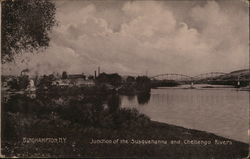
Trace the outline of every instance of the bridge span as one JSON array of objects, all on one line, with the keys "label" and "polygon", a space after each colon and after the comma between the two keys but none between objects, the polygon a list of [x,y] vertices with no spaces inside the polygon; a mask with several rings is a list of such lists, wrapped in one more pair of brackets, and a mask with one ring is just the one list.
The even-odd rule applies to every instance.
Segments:
[{"label": "bridge span", "polygon": [[192,80],[192,77],[187,75],[175,73],[167,73],[163,74],[160,74],[150,77],[150,79],[155,80],[153,79],[158,80],[171,80],[180,81],[184,81],[182,80],[188,81]]},{"label": "bridge span", "polygon": [[151,77],[150,78],[150,79],[155,80],[167,80],[184,81],[196,81],[204,79],[210,79],[225,75],[228,73],[220,72],[208,72],[210,73],[205,73],[194,76],[187,75],[183,74],[173,73],[167,73],[155,75]]}]

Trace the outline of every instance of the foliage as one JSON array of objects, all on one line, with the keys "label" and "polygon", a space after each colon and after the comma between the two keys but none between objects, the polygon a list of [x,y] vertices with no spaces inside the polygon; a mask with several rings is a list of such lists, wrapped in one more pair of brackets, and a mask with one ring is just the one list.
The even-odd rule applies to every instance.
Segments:
[{"label": "foliage", "polygon": [[40,80],[39,79],[38,89],[41,89],[39,90],[46,88],[50,88],[52,85],[52,83],[55,79],[54,75],[52,74],[48,76],[46,75],[42,76]]},{"label": "foliage", "polygon": [[135,77],[131,76],[128,76],[126,79],[127,84],[128,83],[132,83],[135,82]]},{"label": "foliage", "polygon": [[112,113],[118,110],[121,103],[120,97],[117,95],[111,95],[111,97],[109,97],[108,102],[108,108],[110,113]]},{"label": "foliage", "polygon": [[97,81],[100,83],[107,83],[112,85],[116,87],[121,85],[121,83],[122,79],[120,75],[116,73],[112,74],[101,73],[97,78]]},{"label": "foliage", "polygon": [[151,80],[146,76],[138,76],[136,79],[136,86],[137,90],[143,90],[149,92],[149,91],[151,87]]},{"label": "foliage", "polygon": [[94,76],[93,75],[89,75],[88,78],[89,80],[93,80],[94,78]]},{"label": "foliage", "polygon": [[[47,98],[46,100],[38,98],[33,99],[25,95],[14,95],[5,103],[3,111],[5,112],[4,121],[5,132],[12,130],[10,134],[4,133],[5,139],[15,139],[27,133],[31,135],[43,134],[43,135],[53,133],[50,131],[59,131],[58,126],[59,124],[60,129],[66,126],[73,125],[73,129],[77,129],[78,134],[80,130],[87,130],[92,127],[94,127],[99,131],[104,128],[117,130],[124,129],[135,129],[146,126],[149,122],[149,118],[141,114],[135,109],[131,109],[120,108],[120,101],[119,96],[115,95],[111,95],[110,97],[94,96],[90,96],[82,99],[66,97],[63,102],[59,104],[56,99],[51,98]],[[24,129],[24,125],[27,129],[27,132],[21,132],[17,130]],[[104,103],[108,103],[108,109],[104,109]],[[49,131],[47,128],[51,127]],[[47,127],[45,130],[44,127]]]},{"label": "foliage", "polygon": [[8,86],[9,85],[11,89],[18,90],[26,89],[29,84],[29,77],[26,75],[21,75],[23,76],[19,76],[18,78],[13,78],[8,82]]},{"label": "foliage", "polygon": [[67,79],[68,77],[68,75],[66,71],[63,71],[62,75],[62,79]]},{"label": "foliage", "polygon": [[18,90],[19,88],[18,82],[17,78],[12,78],[9,82],[8,80],[8,84],[12,90],[13,89]]},{"label": "foliage", "polygon": [[1,19],[2,26],[1,30],[2,36],[2,51],[1,58],[2,63],[13,61],[15,55],[23,51],[23,50],[28,51],[33,51],[38,49],[42,47],[43,48],[48,47],[50,39],[49,35],[49,31],[51,31],[52,27],[56,25],[55,14],[56,7],[54,3],[48,0],[6,0],[2,2],[2,21]]},{"label": "foliage", "polygon": [[152,88],[157,87],[174,87],[179,85],[179,83],[173,80],[152,80],[151,82],[151,86]]},{"label": "foliage", "polygon": [[22,75],[24,76],[20,76],[18,79],[19,83],[19,89],[26,89],[29,84],[29,76],[25,75]]}]

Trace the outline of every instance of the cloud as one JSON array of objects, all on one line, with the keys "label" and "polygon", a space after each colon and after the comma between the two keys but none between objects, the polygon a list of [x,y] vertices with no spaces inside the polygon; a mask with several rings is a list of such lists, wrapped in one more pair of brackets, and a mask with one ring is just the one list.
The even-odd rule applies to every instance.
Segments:
[{"label": "cloud", "polygon": [[[195,74],[213,71],[230,71],[248,66],[248,26],[248,15],[247,11],[234,9],[236,13],[229,9],[214,1],[210,1],[202,5],[198,4],[194,5],[186,12],[181,14],[180,8],[174,7],[163,1],[128,1],[124,3],[119,2],[117,6],[113,3],[108,5],[109,9],[105,9],[105,5],[100,5],[98,1],[91,2],[87,1],[75,1],[71,3],[63,2],[58,3],[57,18],[60,22],[59,26],[55,28],[51,35],[51,45],[48,49],[41,53],[30,56],[28,61],[25,65],[17,60],[16,64],[12,66],[12,72],[18,68],[28,67],[32,68],[34,72],[46,73],[66,71],[74,73],[92,73],[100,65],[102,71],[111,72],[118,72],[122,74],[137,73],[144,73],[147,71],[152,75],[160,73],[177,72],[175,73]],[[185,7],[186,3],[179,2],[180,6]],[[229,7],[242,7],[232,5]],[[183,19],[189,19],[185,22]]]},{"label": "cloud", "polygon": [[193,8],[190,14],[195,23],[200,26],[201,39],[200,40],[207,44],[209,48],[209,52],[207,52],[209,59],[213,59],[211,61],[212,66],[217,66],[217,68],[225,66],[229,67],[231,69],[239,67],[245,65],[246,68],[248,65],[248,56],[249,45],[248,47],[249,31],[248,27],[249,25],[249,20],[245,13],[240,10],[236,10],[235,12],[230,12],[223,8],[219,6],[216,2],[212,1],[208,1],[207,5],[203,7],[198,6]]}]

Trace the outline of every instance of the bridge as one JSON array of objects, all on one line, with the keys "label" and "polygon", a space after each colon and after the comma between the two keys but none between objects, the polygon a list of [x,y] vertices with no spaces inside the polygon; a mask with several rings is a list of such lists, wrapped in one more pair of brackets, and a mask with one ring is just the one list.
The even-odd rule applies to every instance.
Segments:
[{"label": "bridge", "polygon": [[151,80],[167,80],[182,81],[191,81],[192,79],[192,77],[187,75],[175,73],[164,73],[166,74],[161,74],[150,77]]},{"label": "bridge", "polygon": [[194,76],[184,75],[186,74],[170,73],[160,74],[152,76],[149,78],[155,83],[168,85],[169,84],[173,85],[178,84],[189,84],[193,85],[194,83],[199,84],[197,83],[203,84],[201,83],[213,84],[217,84],[236,85],[238,86],[243,85],[247,85],[245,84],[249,83],[249,79],[250,75],[246,76],[246,74],[242,74],[232,75],[232,73],[216,72],[208,72],[210,73],[205,73]]},{"label": "bridge", "polygon": [[220,76],[226,75],[228,73],[220,72],[208,72],[210,73],[205,73],[194,76],[184,75],[186,74],[170,73],[160,74],[150,77],[150,79],[155,80],[166,80],[183,81],[197,81],[205,79],[211,79],[216,78]]}]

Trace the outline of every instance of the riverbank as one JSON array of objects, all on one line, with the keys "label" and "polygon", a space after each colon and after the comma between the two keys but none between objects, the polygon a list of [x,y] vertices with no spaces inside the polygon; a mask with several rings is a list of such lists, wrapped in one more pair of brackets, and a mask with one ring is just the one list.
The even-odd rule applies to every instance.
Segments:
[{"label": "riverbank", "polygon": [[188,156],[191,158],[242,158],[247,156],[248,152],[248,144],[233,140],[222,137],[208,132],[191,129],[189,129],[169,124],[152,121],[152,128],[156,130],[156,132],[161,131],[161,133],[165,134],[170,140],[172,139],[179,140],[181,144],[180,145],[176,145],[174,144],[169,146],[168,153],[174,157],[175,153],[182,152],[183,156]]},{"label": "riverbank", "polygon": [[[50,143],[46,141],[42,142],[45,137],[42,134],[42,139],[38,139],[38,135],[26,136],[25,135],[19,140],[23,140],[14,143],[10,141],[7,142],[3,141],[5,148],[8,147],[18,157],[72,157],[97,157],[132,158],[172,158],[176,159],[181,158],[213,158],[228,159],[243,158],[247,156],[248,152],[248,144],[221,137],[207,132],[190,129],[153,121],[151,121],[144,127],[140,127],[140,129],[134,128],[121,129],[89,127],[90,128],[79,128],[80,125],[75,124],[70,127],[67,126],[64,128],[53,127],[50,122],[47,126],[47,130],[41,129],[40,136],[44,131],[52,133],[47,137],[56,141]],[[53,134],[58,134],[56,137],[64,139],[58,142]]]},{"label": "riverbank", "polygon": [[[201,131],[189,129],[185,128],[158,122],[151,121],[150,126],[145,129],[142,129],[139,134],[133,135],[129,137],[124,137],[125,133],[121,136],[117,136],[113,138],[109,138],[110,142],[116,142],[118,138],[118,144],[108,144],[102,143],[94,144],[90,144],[88,151],[85,151],[84,156],[107,157],[128,157],[143,158],[147,157],[160,158],[176,158],[174,159],[183,158],[213,158],[228,159],[243,158],[248,155],[248,145],[240,142],[228,139],[209,133]],[[99,140],[103,138],[101,138],[94,138]]]}]

